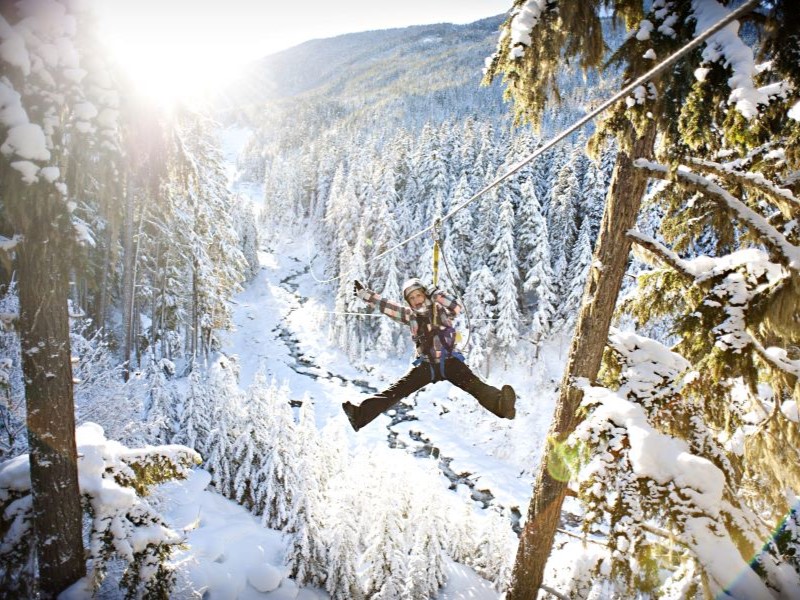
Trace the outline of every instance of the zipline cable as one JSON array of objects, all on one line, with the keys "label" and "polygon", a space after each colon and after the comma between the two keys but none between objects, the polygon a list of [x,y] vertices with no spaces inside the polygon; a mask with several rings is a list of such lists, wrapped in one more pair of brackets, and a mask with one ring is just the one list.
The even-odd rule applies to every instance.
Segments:
[{"label": "zipline cable", "polygon": [[[719,31],[733,21],[745,15],[757,7],[760,0],[749,0],[741,6],[722,18],[699,35],[669,56],[580,119],[544,144],[531,154],[510,167],[509,171],[492,181],[469,198],[462,202],[442,217],[440,221],[445,221],[517,172],[529,163],[551,148],[639,87],[664,71],[686,55],[701,45],[706,39]],[[375,261],[393,252],[433,229],[434,225],[430,225],[364,262],[365,265]],[[328,280],[319,280],[311,273],[316,282],[324,284],[333,282],[353,272],[353,268]]]}]

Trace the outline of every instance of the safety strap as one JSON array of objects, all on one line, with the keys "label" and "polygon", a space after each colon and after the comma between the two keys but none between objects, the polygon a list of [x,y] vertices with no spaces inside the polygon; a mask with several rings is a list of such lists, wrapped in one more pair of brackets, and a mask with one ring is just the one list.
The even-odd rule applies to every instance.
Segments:
[{"label": "safety strap", "polygon": [[[441,353],[439,361],[439,373],[442,379],[445,379],[445,361],[449,358],[455,358],[463,363],[465,360],[463,354],[455,350],[455,329],[450,325],[445,327],[440,327],[430,335],[438,337],[441,345]],[[431,381],[435,383],[438,379],[437,374],[431,361],[428,355],[421,355],[412,362],[413,366],[418,366],[424,362],[428,363],[431,373]],[[435,346],[431,342],[431,350]],[[448,342],[448,340],[453,340],[453,342]]]},{"label": "safety strap", "polygon": [[[433,251],[432,279],[434,288],[438,287],[439,271],[440,250],[441,218],[437,217],[434,222],[432,233],[434,242]],[[434,305],[432,324],[435,327],[438,323],[438,316]]]}]

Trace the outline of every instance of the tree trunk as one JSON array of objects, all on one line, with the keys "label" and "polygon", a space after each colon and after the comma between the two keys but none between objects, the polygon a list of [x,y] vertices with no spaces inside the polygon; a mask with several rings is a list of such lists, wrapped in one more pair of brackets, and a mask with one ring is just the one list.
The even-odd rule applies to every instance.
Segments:
[{"label": "tree trunk", "polygon": [[618,154],[607,198],[591,269],[586,285],[552,423],[548,435],[548,442],[536,477],[527,519],[521,536],[510,588],[507,594],[507,600],[533,600],[537,597],[560,518],[562,504],[566,493],[569,476],[560,453],[560,446],[579,423],[576,414],[584,393],[572,384],[577,380],[595,381],[607,341],[609,329],[618,294],[626,268],[631,243],[625,233],[635,225],[643,195],[647,185],[647,176],[632,165],[635,158],[652,156],[655,133],[654,125],[650,124],[642,136],[635,139],[630,155],[622,151]]},{"label": "tree trunk", "polygon": [[94,317],[97,329],[101,331],[103,339],[109,339],[105,330],[106,324],[106,316],[108,300],[108,293],[109,277],[111,265],[111,246],[115,241],[111,233],[111,227],[106,234],[106,243],[103,254],[102,270],[96,304],[96,311]]},{"label": "tree trunk", "polygon": [[133,236],[134,218],[134,207],[133,186],[130,180],[126,187],[125,211],[122,238],[124,258],[122,302],[123,316],[123,326],[124,338],[122,352],[124,368],[124,380],[129,380],[131,367],[131,357],[133,342],[133,308],[135,295],[134,290],[134,271],[135,265]]},{"label": "tree trunk", "polygon": [[38,562],[40,591],[43,597],[53,597],[85,574],[82,538],[82,512],[78,482],[70,340],[69,335],[67,257],[53,224],[60,199],[29,198],[31,207],[24,210],[30,214],[17,219],[26,238],[18,250],[20,321],[20,334],[27,409],[27,421],[33,508],[33,517]]},{"label": "tree trunk", "polygon": [[199,317],[199,287],[198,280],[199,266],[197,258],[193,258],[192,283],[192,298],[190,354],[194,360],[198,355],[198,347],[200,320]]}]

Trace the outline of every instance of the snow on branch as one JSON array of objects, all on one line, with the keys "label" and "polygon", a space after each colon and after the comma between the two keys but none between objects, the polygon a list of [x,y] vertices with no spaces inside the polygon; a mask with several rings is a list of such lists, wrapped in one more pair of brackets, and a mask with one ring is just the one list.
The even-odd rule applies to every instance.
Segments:
[{"label": "snow on branch", "polygon": [[690,171],[684,166],[672,172],[667,166],[644,159],[638,159],[633,162],[635,166],[647,172],[649,176],[656,178],[676,181],[688,189],[702,193],[711,199],[736,213],[737,217],[753,229],[759,232],[763,241],[785,259],[789,267],[795,270],[800,270],[800,247],[793,245],[774,227],[764,218],[715,182],[708,178]]},{"label": "snow on branch", "polygon": [[774,368],[790,375],[800,378],[800,360],[794,360],[790,359],[786,350],[774,346],[765,348],[756,338],[752,331],[748,331],[753,347],[762,359]]},{"label": "snow on branch", "polygon": [[635,230],[631,229],[626,234],[631,241],[638,246],[651,253],[658,259],[687,279],[694,281],[696,275],[692,271],[688,263],[679,257],[676,253],[650,236]]},{"label": "snow on branch", "polygon": [[775,202],[787,218],[795,218],[800,210],[800,201],[789,189],[779,187],[759,173],[744,172],[736,170],[732,166],[694,157],[688,159],[694,165],[722,176],[731,178],[749,188],[761,192]]},{"label": "snow on branch", "polygon": [[[707,576],[713,593],[727,591],[735,598],[768,598],[769,590],[739,552],[733,538],[726,530],[724,510],[725,474],[710,460],[692,452],[688,442],[661,432],[651,422],[643,398],[663,388],[665,379],[679,386],[678,377],[690,366],[685,359],[657,342],[629,332],[613,332],[610,339],[627,380],[617,391],[585,384],[582,406],[590,408],[590,413],[571,436],[571,444],[586,444],[591,447],[590,459],[580,470],[576,478],[585,494],[599,491],[603,499],[612,484],[622,498],[615,499],[615,507],[628,504],[635,510],[624,523],[625,531],[640,529],[666,536],[692,553]],[[674,535],[657,527],[649,528],[651,514],[661,516],[668,513],[676,530]],[[631,479],[620,478],[619,464],[627,464]],[[649,491],[644,497],[640,494],[640,482],[645,482]],[[628,552],[632,547],[627,543],[617,550]],[[624,535],[621,529],[614,538],[616,544]]]},{"label": "snow on branch", "polygon": [[[118,442],[106,438],[101,426],[87,422],[75,429],[79,456],[78,467],[80,491],[85,500],[84,509],[90,517],[91,525],[88,546],[91,569],[85,583],[100,584],[107,569],[107,562],[113,558],[121,558],[126,564],[122,582],[134,596],[139,587],[168,585],[167,567],[164,563],[172,548],[183,540],[182,535],[169,527],[144,497],[152,485],[168,480],[185,478],[192,467],[200,462],[200,456],[191,448],[175,445],[128,449]],[[0,543],[0,558],[6,561],[25,556],[32,524],[31,483],[28,454],[23,454],[0,465],[0,510],[0,523],[4,530]]]},{"label": "snow on branch", "polygon": [[24,235],[16,234],[9,238],[0,234],[0,251],[9,252],[15,248],[20,242],[24,241]]},{"label": "snow on branch", "polygon": [[523,53],[522,49],[517,45],[532,46],[532,31],[538,23],[542,14],[546,8],[546,0],[527,0],[512,19],[511,26],[511,39],[510,43],[512,47],[511,53],[514,59],[521,57]]},{"label": "snow on branch", "polygon": [[[759,105],[767,105],[769,101],[769,94],[757,88],[754,82],[754,77],[756,70],[753,50],[746,45],[739,35],[739,22],[732,22],[708,39],[703,55],[704,62],[717,62],[731,68],[732,74],[728,81],[731,91],[728,101],[747,119],[757,116]],[[695,34],[697,35],[729,14],[732,11],[715,0],[692,0],[692,8],[696,19]]]},{"label": "snow on branch", "polygon": [[[714,258],[702,256],[690,261],[683,260],[670,249],[653,238],[635,230],[629,230],[626,235],[636,244],[653,255],[691,283],[701,285],[709,281],[715,276],[744,265],[749,273],[763,274],[773,283],[786,276],[786,272],[780,266],[770,262],[764,253],[756,249],[748,249],[739,251],[721,258]],[[745,327],[744,308],[729,307],[729,311],[740,313],[735,327],[726,329],[726,338],[737,337],[743,345],[751,344],[758,355],[773,368],[795,377],[800,377],[800,361],[789,358],[787,351],[778,347],[764,347],[752,330]],[[748,303],[752,292],[744,291],[737,295],[741,298],[747,297]],[[723,285],[729,288],[733,282],[727,281]],[[730,325],[731,318],[725,323]]]}]

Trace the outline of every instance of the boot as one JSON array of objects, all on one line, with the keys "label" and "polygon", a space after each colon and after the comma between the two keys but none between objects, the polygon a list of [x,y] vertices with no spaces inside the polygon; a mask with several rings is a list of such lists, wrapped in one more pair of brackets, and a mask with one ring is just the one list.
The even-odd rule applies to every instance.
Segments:
[{"label": "boot", "polygon": [[356,414],[359,408],[358,406],[354,405],[349,402],[342,403],[342,408],[351,426],[355,432],[358,432],[360,428],[357,423],[357,416]]},{"label": "boot", "polygon": [[475,397],[482,406],[497,416],[503,418],[514,419],[516,414],[515,407],[516,394],[511,386],[505,385],[499,390],[475,378],[474,380],[468,383],[462,388]]},{"label": "boot", "polygon": [[500,416],[509,419],[514,419],[516,414],[515,406],[516,396],[514,389],[509,385],[504,385],[500,391],[499,404]]}]

